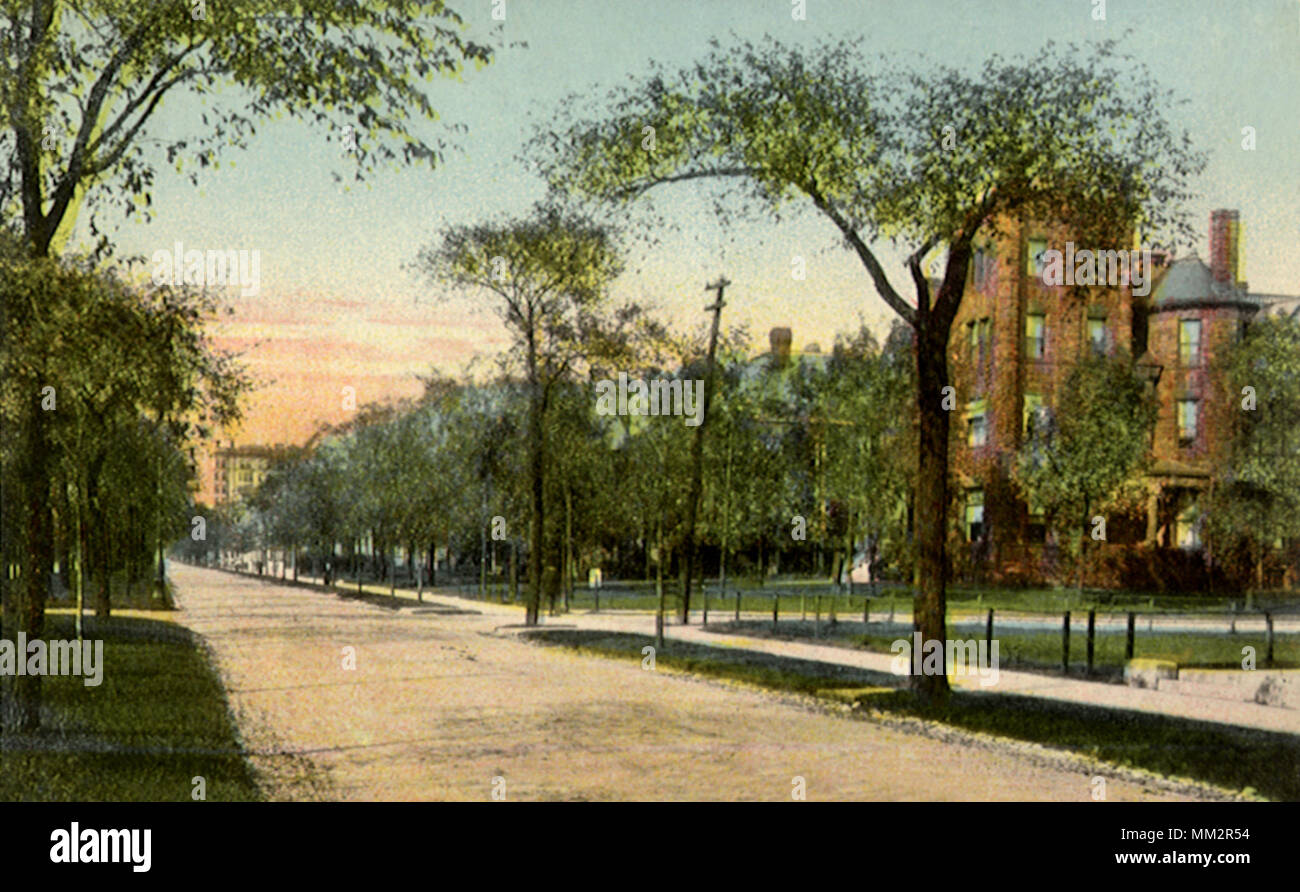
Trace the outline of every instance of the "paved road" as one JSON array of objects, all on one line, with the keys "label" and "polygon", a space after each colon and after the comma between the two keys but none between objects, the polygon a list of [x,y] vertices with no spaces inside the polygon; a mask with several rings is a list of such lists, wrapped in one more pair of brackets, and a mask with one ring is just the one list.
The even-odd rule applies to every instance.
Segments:
[{"label": "paved road", "polygon": [[[973,676],[953,680],[956,685],[993,693],[1011,693],[1104,707],[1132,710],[1300,735],[1300,710],[1162,690],[1149,690],[1042,674],[1001,670],[995,685]],[[724,634],[701,627],[699,614],[692,614],[692,625],[682,626],[670,621],[665,630],[666,637],[704,644],[740,647],[780,655],[889,673],[893,655],[811,643]],[[606,611],[599,614],[576,612],[556,618],[543,617],[543,621],[575,625],[581,628],[653,635],[654,615],[636,611]],[[521,622],[522,607],[452,597],[447,603],[467,604],[500,617],[502,622]],[[984,625],[953,622],[949,625],[978,639],[983,638]],[[769,621],[771,614],[743,612],[741,618],[751,621]],[[713,620],[727,622],[734,616],[729,610],[711,610]],[[1072,630],[1082,635],[1081,614],[1072,616]],[[894,620],[896,627],[910,623],[910,614],[899,614]],[[387,595],[387,587],[367,586],[368,591]],[[398,598],[415,598],[415,593],[397,589]],[[1022,624],[999,622],[996,629]],[[1112,622],[1122,624],[1125,617],[1109,617]],[[1239,622],[1238,631],[1249,631],[1245,622]],[[1176,619],[1161,631],[1173,631]],[[1259,619],[1257,631],[1262,631],[1263,619]],[[1060,630],[1060,619],[1052,629]]]},{"label": "paved road", "polygon": [[[274,799],[428,800],[490,800],[495,777],[504,778],[506,800],[790,800],[795,776],[804,778],[808,800],[1091,800],[1093,769],[1014,748],[968,746],[829,715],[789,698],[642,669],[638,663],[593,658],[527,644],[494,631],[513,610],[440,597],[425,608],[392,610],[323,592],[174,564],[180,622],[201,634],[211,648],[255,766]],[[1191,791],[1172,791],[1111,776],[1107,785],[1107,800],[1195,798]],[[344,668],[345,648],[354,648],[355,669]]]}]

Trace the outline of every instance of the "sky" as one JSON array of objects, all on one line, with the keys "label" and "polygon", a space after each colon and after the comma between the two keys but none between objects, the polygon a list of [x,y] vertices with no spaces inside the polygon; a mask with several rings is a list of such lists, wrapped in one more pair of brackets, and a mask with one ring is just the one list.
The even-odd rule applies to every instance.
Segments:
[{"label": "sky", "polygon": [[[1128,34],[1124,47],[1142,55],[1161,81],[1191,101],[1170,116],[1190,129],[1210,160],[1187,210],[1203,236],[1198,251],[1206,258],[1209,212],[1218,207],[1237,208],[1245,224],[1245,271],[1253,292],[1300,294],[1300,116],[1300,0],[1108,0],[1103,22],[1093,18],[1101,0],[808,0],[798,21],[794,0],[504,0],[505,21],[492,20],[500,0],[451,0],[473,34],[485,40],[497,25],[509,46],[485,69],[430,84],[428,94],[443,120],[467,127],[439,169],[379,167],[364,185],[336,185],[330,174],[347,172],[347,160],[321,130],[287,119],[263,125],[247,150],[227,153],[219,170],[204,172],[197,189],[160,160],[151,221],[121,220],[109,233],[123,256],[193,248],[260,252],[260,287],[255,295],[228,297],[230,313],[210,328],[217,344],[237,350],[263,385],[249,401],[243,426],[226,434],[238,443],[301,443],[322,423],[344,420],[343,387],[354,388],[358,404],[419,393],[418,373],[461,371],[472,358],[496,356],[509,342],[497,319],[462,296],[423,281],[406,268],[445,226],[524,212],[545,193],[542,183],[518,164],[515,156],[538,123],[547,121],[568,93],[594,94],[646,72],[652,59],[676,68],[703,57],[711,40],[757,39],[766,34],[797,45],[862,34],[879,50],[968,68],[995,54],[1033,53],[1048,41],[1086,43]],[[796,350],[815,342],[824,347],[864,322],[883,333],[893,316],[830,223],[808,213],[778,222],[722,223],[704,211],[698,187],[669,186],[656,205],[681,225],[656,248],[638,248],[614,295],[651,304],[680,331],[704,324],[705,283],[724,273],[731,281],[723,323],[747,325],[760,351],[772,326],[791,326]],[[183,96],[164,103],[154,127],[157,133],[183,133],[198,127],[199,100]],[[882,249],[882,259],[900,293],[909,294],[900,253]],[[448,133],[436,122],[420,122],[416,132],[430,140]],[[1242,127],[1254,127],[1255,150],[1242,149]],[[795,255],[807,263],[804,281],[790,275]]]}]

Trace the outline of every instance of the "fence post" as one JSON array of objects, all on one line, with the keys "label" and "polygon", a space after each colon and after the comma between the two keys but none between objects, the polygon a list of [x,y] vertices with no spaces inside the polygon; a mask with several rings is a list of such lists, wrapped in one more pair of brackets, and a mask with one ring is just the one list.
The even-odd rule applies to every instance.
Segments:
[{"label": "fence post", "polygon": [[864,597],[864,602],[863,619],[864,625],[869,625],[870,619],[870,595]]},{"label": "fence post", "polygon": [[1127,619],[1126,640],[1125,651],[1125,658],[1126,662],[1133,659],[1135,638],[1135,612],[1127,612]]},{"label": "fence post", "polygon": [[815,637],[820,637],[821,602],[821,595],[815,595]]},{"label": "fence post", "polygon": [[708,625],[708,609],[709,605],[708,596],[707,585],[701,584],[703,603],[702,625]]},{"label": "fence post", "polygon": [[1064,611],[1063,626],[1063,647],[1062,666],[1064,675],[1069,673],[1069,649],[1070,627],[1070,610]]},{"label": "fence post", "polygon": [[1274,628],[1273,619],[1270,612],[1265,612],[1266,632],[1266,665],[1272,667],[1274,656]]},{"label": "fence post", "polygon": [[1086,666],[1086,673],[1091,676],[1094,666],[1094,649],[1095,627],[1095,609],[1089,609],[1088,613],[1087,622]]},{"label": "fence post", "polygon": [[801,592],[800,598],[801,608],[801,621],[806,621],[806,593]]},{"label": "fence post", "polygon": [[986,623],[986,646],[989,652],[992,653],[992,646],[994,623],[994,609],[990,608],[987,612]]},{"label": "fence post", "polygon": [[1230,634],[1235,635],[1236,631],[1235,625],[1237,605],[1237,601],[1232,601],[1230,604]]},{"label": "fence post", "polygon": [[772,620],[773,624],[773,632],[777,631],[778,618],[779,614],[779,593],[777,593],[774,598],[773,616]]}]

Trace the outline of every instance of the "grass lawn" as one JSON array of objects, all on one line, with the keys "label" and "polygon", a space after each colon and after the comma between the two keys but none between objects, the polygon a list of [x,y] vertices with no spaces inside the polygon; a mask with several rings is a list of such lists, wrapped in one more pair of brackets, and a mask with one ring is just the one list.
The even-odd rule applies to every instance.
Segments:
[{"label": "grass lawn", "polygon": [[[102,685],[86,687],[82,677],[48,676],[43,680],[43,729],[34,735],[8,734],[0,744],[0,800],[77,801],[190,801],[194,776],[205,778],[207,800],[258,800],[261,796],[240,747],[219,679],[192,635],[186,629],[165,621],[117,616],[103,623],[87,619],[85,637],[104,639],[104,667]],[[75,638],[71,614],[61,612],[48,614],[45,640]]]},{"label": "grass lawn", "polygon": [[[1263,631],[1236,634],[1200,632],[1148,631],[1141,625],[1135,630],[1134,657],[1171,659],[1183,667],[1242,669],[1243,647],[1255,647],[1256,668],[1270,668],[1265,665],[1266,641]],[[875,622],[868,628],[859,620],[842,620],[833,628],[823,619],[819,631],[814,621],[781,621],[774,635],[770,621],[753,621],[710,623],[709,630],[765,638],[804,641],[889,654],[894,640],[911,638],[913,630],[910,625]],[[999,645],[999,665],[1006,669],[1060,672],[1062,659],[1062,637],[1060,629],[1038,631],[1001,629],[995,627],[994,633]],[[1094,675],[1118,680],[1122,678],[1126,638],[1123,631],[1097,631],[1094,646]],[[1274,644],[1274,668],[1300,668],[1300,633],[1277,633]],[[1070,673],[1084,674],[1086,669],[1086,634],[1079,617],[1074,617],[1070,639]],[[983,640],[984,624],[952,623],[949,628],[949,638]]]},{"label": "grass lawn", "polygon": [[[933,712],[920,706],[893,676],[852,667],[840,667],[733,648],[717,648],[674,640],[656,655],[656,666],[753,684],[773,690],[796,692],[854,706],[860,713],[931,720],[971,731],[1036,743],[1085,755],[1119,766],[1206,782],[1225,789],[1281,800],[1300,800],[1300,736],[1218,725],[1153,714],[1078,705],[1003,694],[955,691],[947,709]],[[529,638],[544,645],[563,646],[595,655],[642,661],[641,647],[654,644],[651,636],[578,630],[555,630],[530,633]]]}]

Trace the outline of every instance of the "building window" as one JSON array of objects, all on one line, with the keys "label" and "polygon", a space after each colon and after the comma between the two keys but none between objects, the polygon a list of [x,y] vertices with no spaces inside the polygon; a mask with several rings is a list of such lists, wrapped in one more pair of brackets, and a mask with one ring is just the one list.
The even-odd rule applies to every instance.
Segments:
[{"label": "building window", "polygon": [[1088,338],[1091,354],[1094,358],[1106,356],[1108,352],[1107,343],[1107,333],[1106,322],[1104,318],[1089,318],[1088,323]]},{"label": "building window", "polygon": [[1180,364],[1187,366],[1200,365],[1200,354],[1201,324],[1199,320],[1193,319],[1184,319],[1179,322],[1179,352]]},{"label": "building window", "polygon": [[1034,426],[1040,423],[1041,412],[1043,405],[1042,395],[1034,393],[1025,393],[1023,399],[1023,431],[1027,437],[1031,434]]},{"label": "building window", "polygon": [[972,447],[984,446],[988,439],[987,412],[987,400],[981,399],[968,404],[966,415],[968,422],[968,445]]},{"label": "building window", "polygon": [[971,362],[978,367],[982,367],[987,361],[989,353],[989,343],[991,331],[991,320],[986,317],[981,319],[968,323],[971,339]]},{"label": "building window", "polygon": [[1027,314],[1025,336],[1026,341],[1025,352],[1030,359],[1041,360],[1045,357],[1045,345],[1046,341],[1045,328],[1045,315],[1039,313]]},{"label": "building window", "polygon": [[967,490],[966,498],[964,524],[967,541],[974,542],[979,540],[983,537],[984,527],[984,494],[982,489]]},{"label": "building window", "polygon": [[975,289],[982,293],[986,293],[993,283],[996,267],[996,256],[989,247],[980,247],[975,249],[972,261],[972,283]]},{"label": "building window", "polygon": [[1027,274],[1032,278],[1041,282],[1045,262],[1044,255],[1047,249],[1047,242],[1045,238],[1032,238],[1028,240],[1027,263]]},{"label": "building window", "polygon": [[1198,427],[1198,401],[1194,399],[1180,399],[1177,404],[1178,437],[1180,446],[1192,446],[1196,440]]},{"label": "building window", "polygon": [[1045,512],[1042,506],[1031,498],[1028,505],[1027,539],[1029,543],[1044,543],[1046,539],[1046,531]]},{"label": "building window", "polygon": [[1177,516],[1175,523],[1175,532],[1176,546],[1183,549],[1193,550],[1201,547],[1200,522],[1200,514],[1198,508],[1194,505],[1190,505]]}]

